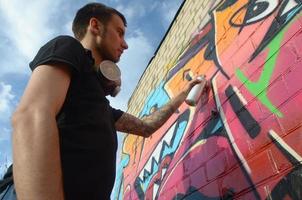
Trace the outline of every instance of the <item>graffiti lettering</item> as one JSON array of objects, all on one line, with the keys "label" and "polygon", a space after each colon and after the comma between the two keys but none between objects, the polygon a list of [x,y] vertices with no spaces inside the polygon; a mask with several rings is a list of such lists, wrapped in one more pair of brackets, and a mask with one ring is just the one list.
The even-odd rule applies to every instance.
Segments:
[{"label": "graffiti lettering", "polygon": [[300,141],[302,130],[302,79],[295,73],[301,73],[301,46],[302,2],[298,0],[223,0],[210,9],[211,20],[201,29],[197,31],[189,46],[174,63],[164,80],[148,96],[139,116],[144,117],[162,106],[171,98],[194,76],[204,74],[209,78],[212,84],[206,102],[199,101],[195,108],[183,103],[166,123],[148,139],[137,137],[130,134],[124,139],[121,163],[117,179],[118,186],[114,193],[114,199],[212,199],[301,199],[302,177],[302,152]]}]

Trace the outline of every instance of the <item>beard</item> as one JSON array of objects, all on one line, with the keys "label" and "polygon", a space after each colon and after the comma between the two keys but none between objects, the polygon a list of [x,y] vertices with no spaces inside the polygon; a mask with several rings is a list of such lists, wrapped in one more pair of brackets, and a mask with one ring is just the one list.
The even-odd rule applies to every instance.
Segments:
[{"label": "beard", "polygon": [[101,45],[97,46],[96,50],[103,60],[109,60],[116,63],[116,61],[117,63],[119,59],[116,59],[110,52],[107,46],[108,45],[105,45],[102,41]]},{"label": "beard", "polygon": [[109,60],[116,63],[117,62],[119,61],[119,58],[115,58],[115,57],[111,52],[110,54],[110,50],[109,46],[111,45],[109,45],[105,42],[110,40],[107,40],[107,32],[106,28],[102,34],[102,39],[101,44],[96,47],[96,50],[103,60]]}]

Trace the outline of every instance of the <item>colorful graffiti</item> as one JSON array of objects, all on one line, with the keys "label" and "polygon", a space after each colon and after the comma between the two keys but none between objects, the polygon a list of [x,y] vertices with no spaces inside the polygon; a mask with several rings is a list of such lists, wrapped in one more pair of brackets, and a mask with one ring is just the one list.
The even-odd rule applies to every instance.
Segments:
[{"label": "colorful graffiti", "polygon": [[177,62],[170,70],[165,80],[149,95],[139,117],[150,114],[154,109],[159,109],[183,87],[191,77],[204,73],[211,83],[211,88],[194,108],[183,103],[167,122],[150,138],[146,139],[128,134],[124,141],[121,162],[117,180],[118,186],[114,192],[115,199],[190,199],[194,200],[203,199],[213,200],[224,199],[302,199],[302,146],[300,145],[302,137],[302,81],[300,77],[302,73],[302,16],[300,12],[302,5],[301,0],[223,0],[210,10],[211,19],[193,38],[188,49],[180,56]]}]

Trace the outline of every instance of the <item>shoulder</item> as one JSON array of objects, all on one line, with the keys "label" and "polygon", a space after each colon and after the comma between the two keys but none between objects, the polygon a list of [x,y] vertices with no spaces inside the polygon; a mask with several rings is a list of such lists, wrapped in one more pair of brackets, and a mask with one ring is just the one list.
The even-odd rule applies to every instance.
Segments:
[{"label": "shoulder", "polygon": [[54,63],[62,63],[66,64],[70,66],[78,71],[80,71],[81,66],[83,65],[82,61],[82,57],[85,56],[85,50],[81,43],[73,37],[65,35],[63,35],[54,38],[46,43],[46,44],[42,46],[30,64],[30,68],[33,70],[38,66],[40,65]]},{"label": "shoulder", "polygon": [[50,46],[55,45],[56,47],[63,46],[61,45],[68,47],[75,47],[73,48],[79,49],[84,51],[84,48],[78,40],[70,36],[66,35],[60,35],[62,36],[58,36],[52,39],[43,46]]},{"label": "shoulder", "polygon": [[69,42],[73,43],[81,45],[80,44],[80,42],[78,40],[71,36],[67,35],[62,35],[58,36],[52,39],[54,41]]}]

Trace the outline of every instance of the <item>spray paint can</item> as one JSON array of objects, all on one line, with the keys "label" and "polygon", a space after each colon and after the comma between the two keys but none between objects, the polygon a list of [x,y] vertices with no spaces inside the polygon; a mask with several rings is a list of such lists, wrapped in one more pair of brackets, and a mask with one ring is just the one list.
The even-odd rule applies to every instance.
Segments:
[{"label": "spray paint can", "polygon": [[204,88],[206,84],[206,80],[205,75],[202,75],[196,78],[199,80],[201,80],[201,83],[197,84],[192,88],[187,97],[185,101],[188,105],[192,106],[196,106],[197,103],[200,98]]}]

